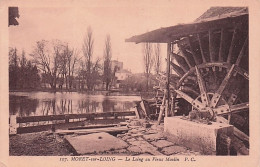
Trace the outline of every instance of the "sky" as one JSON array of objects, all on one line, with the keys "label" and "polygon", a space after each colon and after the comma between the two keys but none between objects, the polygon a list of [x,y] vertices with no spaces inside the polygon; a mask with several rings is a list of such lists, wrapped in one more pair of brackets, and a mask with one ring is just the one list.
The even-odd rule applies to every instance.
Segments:
[{"label": "sky", "polygon": [[[124,68],[130,70],[135,73],[139,73],[144,71],[142,53],[142,44],[138,44],[125,42],[127,38],[163,27],[171,26],[182,23],[189,23],[193,21],[211,7],[211,4],[203,5],[184,3],[177,3],[171,0],[154,1],[154,0],[145,1],[129,0],[131,1],[105,0],[99,0],[92,3],[84,3],[76,4],[75,2],[71,5],[63,6],[65,5],[43,6],[20,6],[19,9],[20,18],[18,20],[20,26],[9,26],[9,43],[10,47],[16,47],[20,52],[23,48],[27,55],[31,52],[37,41],[44,39],[49,40],[57,39],[69,43],[69,45],[81,51],[84,36],[87,31],[87,27],[91,26],[94,38],[94,57],[102,58],[106,34],[110,34],[112,46],[112,59],[124,62]],[[162,44],[161,49],[162,61],[165,62],[166,52],[166,44]]]}]

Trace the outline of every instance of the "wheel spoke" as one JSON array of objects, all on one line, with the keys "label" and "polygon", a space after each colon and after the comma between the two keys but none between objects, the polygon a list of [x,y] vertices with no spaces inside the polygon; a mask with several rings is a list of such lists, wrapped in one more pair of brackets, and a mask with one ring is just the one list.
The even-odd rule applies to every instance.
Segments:
[{"label": "wheel spoke", "polygon": [[229,106],[227,105],[223,105],[219,106],[213,110],[218,114],[216,115],[224,115],[237,113],[245,110],[249,109],[249,103],[247,102],[239,104]]},{"label": "wheel spoke", "polygon": [[170,62],[171,65],[174,71],[181,77],[185,74],[185,73],[181,67],[176,64],[172,62]]},{"label": "wheel spoke", "polygon": [[231,113],[235,113],[243,111],[247,109],[249,109],[249,104],[250,103],[246,102],[244,103],[233,105],[230,106]]},{"label": "wheel spoke", "polygon": [[205,55],[203,49],[203,45],[202,47],[203,43],[202,45],[202,39],[201,34],[198,33],[197,36],[199,43],[201,54],[203,62],[204,63],[206,63]]},{"label": "wheel spoke", "polygon": [[192,44],[190,37],[188,37],[188,45],[190,46],[191,52],[192,55],[196,65],[200,64],[200,63],[197,56],[195,52],[195,50]]},{"label": "wheel spoke", "polygon": [[240,52],[238,57],[236,61],[236,65],[239,66],[240,63],[242,58],[245,54],[244,53],[247,46],[248,48],[248,35],[247,37]]},{"label": "wheel spoke", "polygon": [[176,93],[188,102],[194,107],[199,110],[200,110],[205,107],[202,103],[197,100],[194,99],[185,93],[179,90],[175,90]]},{"label": "wheel spoke", "polygon": [[202,103],[206,106],[209,106],[209,99],[206,88],[205,83],[197,66],[195,66],[196,72],[198,83],[200,90]]},{"label": "wheel spoke", "polygon": [[230,113],[230,109],[228,105],[223,105],[219,106],[213,109],[214,111],[217,115],[221,115],[225,114]]},{"label": "wheel spoke", "polygon": [[220,44],[219,51],[219,55],[218,59],[221,63],[223,60],[224,51],[225,43],[225,31],[222,27],[221,32]]},{"label": "wheel spoke", "polygon": [[232,66],[226,75],[224,79],[220,85],[218,89],[214,94],[211,100],[210,105],[210,106],[214,108],[217,104],[222,94],[222,93],[226,87],[226,86],[228,83],[230,78],[231,78],[233,70],[234,70],[235,65],[233,64]]},{"label": "wheel spoke", "polygon": [[182,56],[179,55],[172,52],[170,53],[173,59],[175,59],[184,72],[187,73],[189,69],[190,69],[185,60]]},{"label": "wheel spoke", "polygon": [[227,58],[227,62],[230,63],[233,55],[232,56],[233,51],[235,48],[235,41],[237,40],[238,32],[238,27],[234,29],[232,39],[229,50],[229,53]]},{"label": "wheel spoke", "polygon": [[200,94],[192,88],[187,86],[181,86],[181,90],[184,92],[191,93],[195,95],[195,96],[199,96]]},{"label": "wheel spoke", "polygon": [[187,54],[185,54],[184,49],[181,45],[178,45],[179,49],[180,49],[180,53],[182,56],[182,58],[183,56],[185,60],[189,67],[189,68],[193,68],[192,67],[190,60],[188,58]]}]

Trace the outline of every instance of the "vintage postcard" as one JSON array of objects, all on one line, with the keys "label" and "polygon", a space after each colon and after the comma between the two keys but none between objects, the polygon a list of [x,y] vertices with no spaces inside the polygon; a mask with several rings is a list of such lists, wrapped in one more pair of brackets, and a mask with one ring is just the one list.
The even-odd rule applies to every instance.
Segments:
[{"label": "vintage postcard", "polygon": [[198,0],[194,1],[166,0],[159,1],[151,0],[99,0],[37,1],[28,0],[24,1],[0,1],[1,26],[0,33],[1,62],[0,103],[0,125],[1,131],[0,167],[19,166],[222,166],[260,166],[260,138],[259,89],[260,81],[259,56],[260,0],[241,1],[220,1]]}]

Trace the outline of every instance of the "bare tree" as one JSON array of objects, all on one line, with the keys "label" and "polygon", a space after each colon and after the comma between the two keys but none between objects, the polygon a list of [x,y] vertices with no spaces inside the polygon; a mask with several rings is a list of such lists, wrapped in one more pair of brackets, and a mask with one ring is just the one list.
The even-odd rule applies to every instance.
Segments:
[{"label": "bare tree", "polygon": [[65,83],[66,89],[70,88],[71,90],[72,85],[73,75],[75,70],[75,66],[77,63],[79,59],[78,56],[79,53],[77,49],[71,48],[69,48],[68,44],[67,44],[64,49],[63,53],[61,57],[61,62],[60,60],[61,65],[60,72],[62,76],[62,85],[65,79]]},{"label": "bare tree", "polygon": [[154,45],[154,70],[156,74],[160,74],[159,73],[161,69],[161,59],[160,54],[161,48],[159,43],[158,43]]},{"label": "bare tree", "polygon": [[86,62],[85,60],[86,70],[87,68],[86,73],[87,71],[86,76],[86,80],[88,89],[90,89],[91,85],[90,83],[91,81],[91,66],[93,53],[94,45],[93,33],[91,27],[88,27],[86,36],[85,37],[83,43],[83,53],[85,57]]},{"label": "bare tree", "polygon": [[75,67],[78,62],[79,62],[80,58],[77,56],[79,55],[79,51],[78,50],[73,48],[74,49],[70,49],[69,52],[68,57],[67,55],[68,61],[68,82],[70,83],[68,83],[70,90],[72,86],[73,77],[74,78]]},{"label": "bare tree", "polygon": [[106,83],[106,90],[109,90],[109,86],[112,80],[113,75],[112,77],[111,62],[112,53],[111,50],[111,44],[110,35],[107,35],[105,40],[104,55],[104,71],[103,75],[104,74],[103,78],[105,83]]},{"label": "bare tree", "polygon": [[61,64],[60,62],[62,54],[64,49],[64,45],[59,41],[58,40],[54,41],[52,45],[47,41],[45,40],[40,41],[36,42],[36,47],[35,45],[33,52],[29,55],[31,55],[33,59],[33,63],[36,64],[39,69],[47,76],[49,84],[50,84],[51,87],[55,92],[56,88],[57,78],[59,74],[59,69]]},{"label": "bare tree", "polygon": [[99,78],[99,73],[100,67],[99,63],[100,59],[98,59],[93,62],[93,57],[94,43],[93,32],[91,28],[92,27],[88,27],[86,36],[85,37],[83,42],[83,46],[82,48],[85,59],[85,62],[83,66],[85,66],[86,70],[85,75],[82,77],[86,79],[86,83],[89,90],[93,90]]},{"label": "bare tree", "polygon": [[149,76],[150,76],[153,63],[152,54],[152,44],[150,43],[144,43],[143,46],[143,53],[144,69],[145,67],[144,71],[146,76],[147,81],[146,82],[146,88],[148,92],[149,84]]}]

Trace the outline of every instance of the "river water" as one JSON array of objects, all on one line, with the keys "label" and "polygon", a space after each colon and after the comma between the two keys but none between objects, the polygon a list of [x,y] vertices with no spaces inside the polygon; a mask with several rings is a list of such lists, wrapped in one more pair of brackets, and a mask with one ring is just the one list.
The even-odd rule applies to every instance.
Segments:
[{"label": "river water", "polygon": [[77,114],[95,112],[101,112],[124,111],[130,111],[134,107],[136,102],[141,100],[140,96],[116,96],[94,95],[88,95],[83,93],[71,92],[59,92],[55,93],[45,92],[9,92],[9,115],[26,116],[39,116],[48,115],[71,114]]}]

